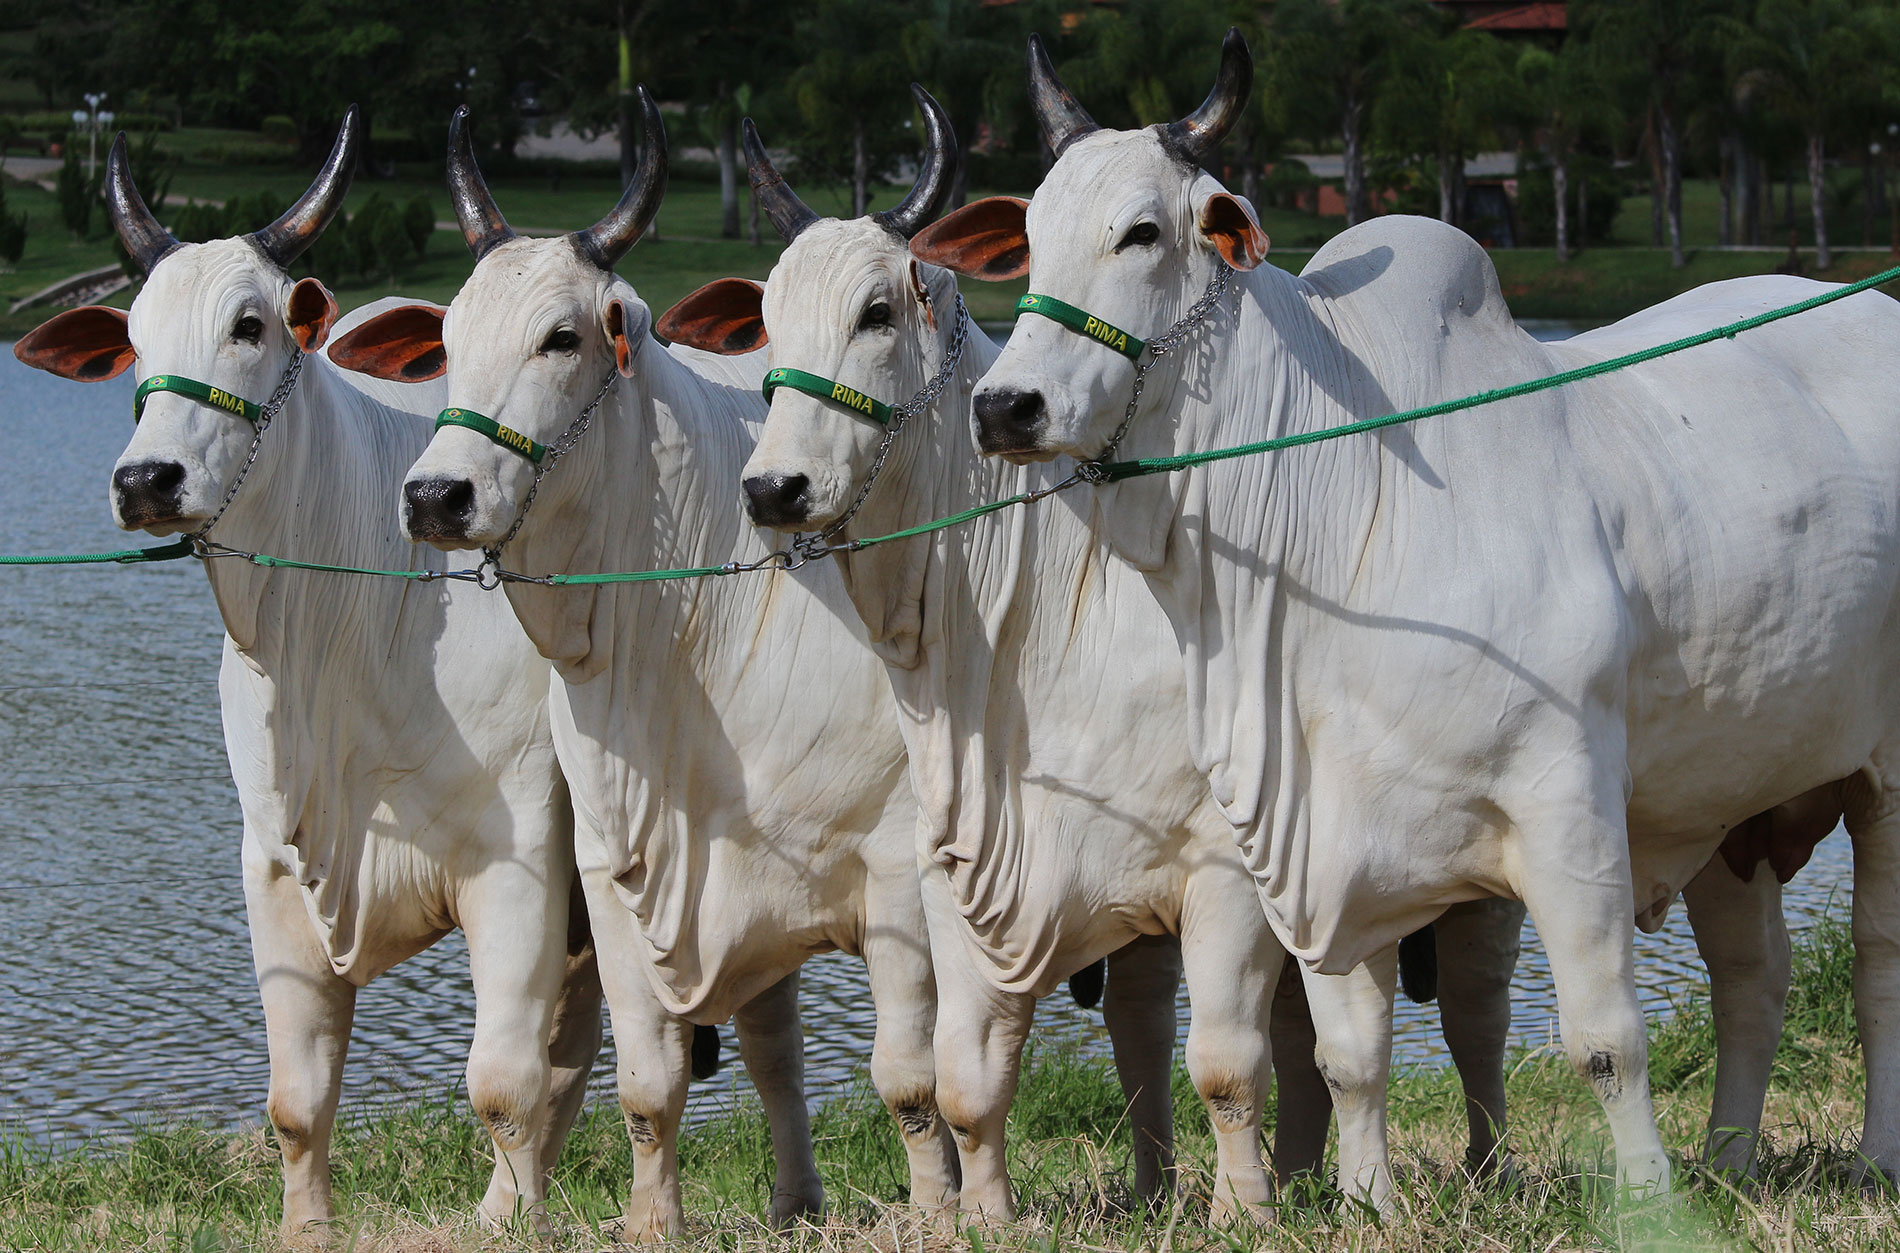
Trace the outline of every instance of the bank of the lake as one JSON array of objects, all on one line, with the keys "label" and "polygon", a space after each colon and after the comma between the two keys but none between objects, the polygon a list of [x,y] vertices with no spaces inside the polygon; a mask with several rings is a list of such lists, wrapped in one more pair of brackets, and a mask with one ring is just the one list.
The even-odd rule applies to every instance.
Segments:
[{"label": "bank of the lake", "polygon": [[[1242,1248],[1439,1250],[1649,1247],[1866,1250],[1900,1247],[1900,1203],[1860,1192],[1849,1179],[1864,1079],[1851,1013],[1851,952],[1844,916],[1832,913],[1796,939],[1790,1013],[1770,1095],[1761,1185],[1734,1186],[1695,1167],[1713,1076],[1713,1029],[1704,992],[1693,992],[1652,1036],[1651,1074],[1665,1141],[1678,1155],[1684,1194],[1674,1202],[1617,1210],[1610,1195],[1612,1160],[1597,1103],[1554,1048],[1519,1051],[1510,1064],[1512,1179],[1479,1189],[1460,1173],[1464,1121],[1454,1074],[1444,1067],[1408,1067],[1396,1077],[1391,1105],[1399,1200],[1394,1218],[1381,1225],[1311,1186],[1289,1188],[1271,1232],[1206,1225],[1214,1152],[1200,1104],[1179,1068],[1173,1081],[1182,1183],[1175,1203],[1151,1214],[1130,1203],[1128,1142],[1121,1098],[1107,1060],[1060,1049],[1033,1054],[1010,1123],[1012,1167],[1024,1211],[1021,1223],[971,1233],[921,1228],[904,1209],[904,1160],[888,1117],[864,1084],[821,1108],[812,1126],[830,1210],[822,1222],[780,1238],[761,1224],[771,1180],[768,1132],[749,1096],[689,1132],[681,1150],[693,1249],[1237,1249]],[[276,1249],[276,1147],[266,1131],[152,1126],[127,1140],[58,1147],[21,1140],[0,1142],[0,1249]],[[340,1132],[335,1157],[340,1218],[335,1246],[360,1250],[595,1249],[611,1242],[631,1168],[629,1147],[612,1105],[596,1103],[577,1130],[551,1188],[553,1242],[540,1245],[524,1233],[482,1233],[467,1220],[486,1173],[482,1137],[454,1092],[350,1122]]]}]

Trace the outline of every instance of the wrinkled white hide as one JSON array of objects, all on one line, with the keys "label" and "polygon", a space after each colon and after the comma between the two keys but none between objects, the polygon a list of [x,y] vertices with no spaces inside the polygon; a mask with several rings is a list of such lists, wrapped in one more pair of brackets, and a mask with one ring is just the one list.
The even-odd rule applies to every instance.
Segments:
[{"label": "wrinkled white hide", "polygon": [[[480,1213],[493,1222],[536,1210],[599,1044],[599,991],[583,919],[569,919],[574,876],[568,804],[546,719],[548,671],[505,607],[472,587],[263,568],[229,557],[205,564],[227,631],[221,682],[225,742],[243,813],[243,877],[271,1059],[268,1111],[284,1153],[286,1232],[333,1217],[327,1153],[357,989],[459,926],[467,935],[478,1012],[467,1073],[471,1100],[496,1142],[496,1168]],[[445,388],[402,389],[345,375],[313,351],[288,402],[264,436],[254,468],[212,536],[229,545],[289,558],[384,568],[441,568],[457,559],[407,544],[388,505],[402,466],[422,448]],[[293,283],[245,238],[182,246],[159,262],[129,312],[139,377],[178,372],[261,403],[273,392],[294,348],[283,317]],[[174,394],[154,393],[118,465],[169,460],[183,467],[182,518],[150,529],[162,534],[193,530],[212,515],[248,451],[254,429],[243,419]],[[246,315],[264,324],[256,345],[232,335]]]},{"label": "wrinkled white hide", "polygon": [[[1112,556],[1091,497],[1077,492],[929,536],[838,556],[846,587],[882,658],[905,716],[921,854],[943,873],[926,882],[939,968],[939,1098],[963,1146],[965,1208],[1010,1213],[1003,1127],[1033,1000],[1070,971],[1141,936],[1178,935],[1193,1008],[1186,1059],[1218,1139],[1217,1215],[1260,1209],[1269,1198],[1257,1127],[1268,1077],[1267,1009],[1284,955],[1259,912],[1228,827],[1187,751],[1188,701],[1168,622],[1138,573]],[[901,239],[872,219],[814,222],[786,249],[763,292],[771,364],[807,370],[893,403],[912,396],[941,368],[954,335],[957,286],[950,272],[912,260]],[[843,536],[876,536],[1051,483],[1065,468],[1009,466],[974,455],[965,421],[970,389],[996,359],[997,347],[973,327],[949,387],[898,436],[875,487]],[[1382,1201],[1389,1183],[1383,1132],[1394,967],[1390,950],[1346,977],[1314,979],[1318,1062],[1339,1096],[1342,1186]],[[884,429],[841,406],[781,388],[745,473],[762,484],[805,477],[807,513],[785,524],[810,531],[835,521],[864,485]],[[1317,1167],[1330,1112],[1309,1026],[1301,1055],[1282,1057],[1284,1115],[1288,1072],[1319,1096],[1281,1128],[1281,1167]],[[1508,1014],[1487,1014],[1458,1058],[1488,1057],[1496,1122],[1504,1114],[1498,1065]],[[1502,1006],[1515,956],[1517,918],[1504,916],[1508,958],[1476,999]],[[944,959],[962,952],[984,978],[953,977]],[[1149,1084],[1166,1086],[1170,1023]],[[1458,1017],[1469,984],[1447,979]],[[866,316],[882,304],[891,310],[888,327]],[[1491,1126],[1474,1157],[1489,1158]]]},{"label": "wrinkled white hide", "polygon": [[[1628,922],[1652,927],[1734,823],[1824,783],[1852,775],[1847,822],[1856,844],[1857,999],[1870,1067],[1865,1154],[1887,1170],[1900,1161],[1895,1029],[1900,955],[1889,929],[1900,903],[1894,803],[1896,497],[1900,497],[1900,425],[1895,415],[1900,309],[1872,293],[1629,371],[1473,411],[1105,491],[1117,549],[1145,571],[1179,633],[1194,707],[1192,746],[1232,824],[1270,920],[1291,951],[1324,970],[1344,970],[1453,901],[1490,893],[1522,896],[1549,949],[1569,1054],[1605,1103],[1628,1183],[1663,1186],[1669,1175],[1650,1111]],[[1824,289],[1803,279],[1761,278],[1714,284],[1566,344],[1540,345],[1513,325],[1484,252],[1462,233],[1429,220],[1393,217],[1358,226],[1322,248],[1299,278],[1266,266],[1236,277],[1237,293],[1203,336],[1152,375],[1124,456],[1202,449],[1319,428],[1548,374],[1785,304]],[[1219,185],[1176,164],[1150,132],[1096,133],[1069,148],[1029,209],[1033,287],[1142,334],[1167,326],[1204,290],[1216,260],[1196,222]],[[1041,391],[1048,409],[1039,451],[1095,452],[1123,414],[1132,364],[1050,322],[1028,319],[978,391]],[[1135,220],[1159,224],[1157,244],[1113,250]]]},{"label": "wrinkled white hide", "polygon": [[[956,1193],[956,1163],[937,1109],[930,1039],[935,1003],[903,744],[887,687],[833,571],[801,579],[768,573],[676,582],[557,588],[509,585],[507,600],[556,673],[553,735],[575,799],[580,862],[614,1022],[652,986],[669,1012],[716,1023],[775,986],[794,993],[797,968],[812,954],[839,949],[865,958],[878,1016],[871,1078],[899,1123],[910,1158],[913,1200],[937,1206]],[[615,368],[617,336],[630,357],[584,438],[548,475],[505,562],[516,570],[578,572],[712,565],[763,556],[768,548],[735,508],[732,492],[765,410],[757,389],[764,368],[652,343],[649,311],[626,282],[593,266],[566,239],[513,239],[481,258],[443,323],[453,401],[548,443],[565,429]],[[527,496],[531,463],[468,430],[445,428],[412,467],[409,480],[466,480],[474,485],[473,542],[500,539]],[[684,1092],[649,1075],[634,1056],[620,1078],[638,1162],[673,1149]],[[785,1136],[808,1134],[795,1073],[780,1099],[792,1121],[774,1128],[781,1159],[775,1212],[817,1207],[821,1193],[808,1164],[788,1176]],[[677,1192],[659,1196],[637,1179],[629,1220],[639,1230],[676,1232],[683,1218]],[[574,351],[538,350],[559,327],[579,336]]]}]

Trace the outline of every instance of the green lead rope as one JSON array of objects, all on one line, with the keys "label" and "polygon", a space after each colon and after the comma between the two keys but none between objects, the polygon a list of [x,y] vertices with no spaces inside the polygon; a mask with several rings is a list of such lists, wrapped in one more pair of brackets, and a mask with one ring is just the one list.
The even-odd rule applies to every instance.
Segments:
[{"label": "green lead rope", "polygon": [[435,420],[435,429],[439,431],[446,426],[460,427],[480,433],[499,445],[524,457],[539,466],[548,454],[548,447],[526,435],[474,411],[452,406],[441,411]]},{"label": "green lead rope", "polygon": [[148,378],[137,386],[134,397],[134,419],[136,424],[140,419],[148,398],[154,392],[166,392],[184,396],[244,418],[254,425],[262,418],[262,407],[241,397],[199,381],[175,374],[160,374]]},{"label": "green lead rope", "polygon": [[761,385],[761,392],[768,404],[778,387],[787,387],[822,400],[836,403],[881,425],[888,425],[893,415],[893,407],[845,385],[805,371],[791,368],[776,368],[767,373]]},{"label": "green lead rope", "polygon": [[1029,293],[1020,297],[1016,307],[1018,314],[1032,313],[1051,319],[1068,328],[1098,341],[1132,360],[1137,360],[1146,347],[1146,342],[1075,306],[1046,295]]},{"label": "green lead rope", "polygon": [[[1172,472],[1214,462],[1305,445],[1522,396],[1609,373],[1772,323],[1900,279],[1900,265],[1866,278],[1793,304],[1670,342],[1553,375],[1449,401],[1328,428],[1211,451],[1107,463],[1101,468],[1107,481]],[[885,535],[862,539],[849,546],[860,549],[938,531],[1008,508],[1032,502],[1086,480],[1075,476],[1051,487],[1023,493]],[[159,562],[195,555],[190,539],[162,546],[73,556],[0,556],[0,566]],[[547,576],[544,582],[556,585],[591,585],[719,576],[741,572],[740,566],[731,564],[696,568]],[[292,561],[263,555],[231,552],[258,565],[422,580],[451,579],[474,581],[475,572],[386,571]],[[1045,312],[1036,305],[1024,311]]]}]

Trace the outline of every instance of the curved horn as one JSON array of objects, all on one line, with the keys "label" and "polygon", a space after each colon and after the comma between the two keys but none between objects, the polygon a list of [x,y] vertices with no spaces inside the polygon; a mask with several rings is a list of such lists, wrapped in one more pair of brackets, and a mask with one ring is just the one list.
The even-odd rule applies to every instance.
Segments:
[{"label": "curved horn", "polygon": [[1100,129],[1056,75],[1053,65],[1039,36],[1032,34],[1029,38],[1028,60],[1030,97],[1044,140],[1057,158],[1076,139]]},{"label": "curved horn", "polygon": [[311,246],[340,208],[354,173],[361,128],[358,108],[353,104],[347,112],[328,158],[309,188],[284,214],[271,224],[251,234],[250,238],[271,261],[280,267],[286,267]]},{"label": "curved horn", "polygon": [[926,152],[913,187],[902,202],[892,208],[873,215],[875,220],[908,240],[937,217],[953,186],[959,153],[953,127],[938,102],[918,84],[912,83],[911,92],[926,122]]},{"label": "curved horn", "polygon": [[466,242],[478,261],[496,246],[515,237],[493,200],[474,158],[467,125],[469,109],[464,105],[457,108],[451,119],[447,173],[451,201]]},{"label": "curved horn", "polygon": [[1231,27],[1223,42],[1220,68],[1213,88],[1201,106],[1186,118],[1166,124],[1161,129],[1162,142],[1170,149],[1195,165],[1203,165],[1214,156],[1223,138],[1242,115],[1251,88],[1253,67],[1247,43],[1237,27]]},{"label": "curved horn", "polygon": [[777,232],[786,243],[790,243],[820,216],[806,205],[790,188],[773,166],[752,120],[745,118],[742,127],[750,187]]},{"label": "curved horn", "polygon": [[643,84],[636,88],[644,122],[645,150],[637,171],[613,210],[597,224],[570,236],[584,255],[602,270],[610,271],[644,233],[661,204],[668,178],[668,151],[664,125],[656,103]]},{"label": "curved horn", "polygon": [[149,274],[155,264],[181,244],[155,218],[134,186],[129,169],[127,135],[120,130],[109,151],[107,165],[106,196],[109,215],[119,239],[142,272]]}]

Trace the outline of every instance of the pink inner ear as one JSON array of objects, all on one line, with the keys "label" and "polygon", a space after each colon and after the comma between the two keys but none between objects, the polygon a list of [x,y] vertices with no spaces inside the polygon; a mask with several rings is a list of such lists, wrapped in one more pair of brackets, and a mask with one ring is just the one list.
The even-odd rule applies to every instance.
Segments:
[{"label": "pink inner ear", "polygon": [[1203,205],[1198,224],[1201,231],[1232,268],[1244,271],[1256,268],[1266,259],[1270,245],[1269,238],[1242,202],[1229,193],[1216,193]]},{"label": "pink inner ear", "polygon": [[916,234],[909,247],[915,257],[964,275],[992,282],[1021,276],[1029,270],[1029,247],[1026,235],[1026,201],[1010,197],[992,197],[962,207]]},{"label": "pink inner ear", "polygon": [[322,347],[338,315],[338,307],[332,295],[321,282],[313,278],[305,278],[298,281],[293,288],[287,306],[287,323],[303,351],[307,353],[316,351]]},{"label": "pink inner ear", "polygon": [[340,367],[391,381],[418,382],[440,377],[447,369],[442,339],[443,309],[427,305],[414,305],[395,308],[381,313],[349,331],[329,347],[328,357]]},{"label": "pink inner ear", "polygon": [[89,306],[63,312],[43,323],[15,343],[15,357],[25,364],[77,381],[102,381],[116,376],[132,365],[137,357],[129,341],[127,313],[105,306]]},{"label": "pink inner ear", "polygon": [[724,278],[705,285],[675,303],[659,320],[658,332],[669,340],[717,354],[731,355],[752,351],[768,342],[762,318],[763,287],[750,279]]}]

